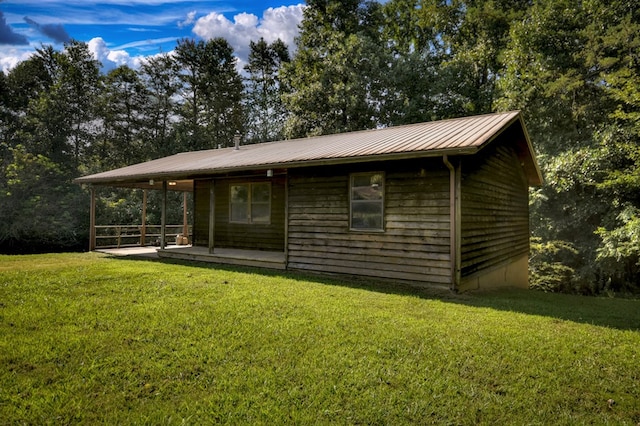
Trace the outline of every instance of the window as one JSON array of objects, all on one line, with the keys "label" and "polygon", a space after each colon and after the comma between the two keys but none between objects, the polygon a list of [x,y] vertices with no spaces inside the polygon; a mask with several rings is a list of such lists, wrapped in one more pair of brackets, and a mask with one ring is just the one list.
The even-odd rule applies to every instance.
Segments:
[{"label": "window", "polygon": [[230,202],[229,221],[235,223],[270,224],[271,198],[271,184],[268,182],[257,183],[235,184],[230,185]]},{"label": "window", "polygon": [[384,174],[379,171],[374,173],[360,173],[351,175],[350,184],[350,198],[351,202],[350,217],[350,228],[356,230],[369,230],[384,231],[383,211],[384,205]]}]

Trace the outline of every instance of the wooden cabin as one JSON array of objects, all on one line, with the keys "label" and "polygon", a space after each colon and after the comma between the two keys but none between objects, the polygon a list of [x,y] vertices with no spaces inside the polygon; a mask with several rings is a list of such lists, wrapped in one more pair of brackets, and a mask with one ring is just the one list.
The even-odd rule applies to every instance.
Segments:
[{"label": "wooden cabin", "polygon": [[529,222],[528,187],[542,184],[542,179],[521,114],[516,111],[431,122],[380,129],[179,154],[77,179],[78,183],[94,186],[102,185],[189,191],[194,192],[191,246],[178,250],[162,246],[159,255],[188,259],[404,281],[426,286],[443,286],[456,291],[503,286],[528,287]]}]

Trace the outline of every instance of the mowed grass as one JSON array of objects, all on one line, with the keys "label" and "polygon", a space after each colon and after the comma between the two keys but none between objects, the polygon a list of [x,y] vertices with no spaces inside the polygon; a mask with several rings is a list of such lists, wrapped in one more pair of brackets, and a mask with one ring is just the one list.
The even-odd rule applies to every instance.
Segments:
[{"label": "mowed grass", "polygon": [[640,300],[599,299],[519,291],[505,291],[462,295],[438,294],[405,287],[254,270],[112,258],[94,253],[0,257],[0,424],[339,424],[556,424],[640,424]]}]

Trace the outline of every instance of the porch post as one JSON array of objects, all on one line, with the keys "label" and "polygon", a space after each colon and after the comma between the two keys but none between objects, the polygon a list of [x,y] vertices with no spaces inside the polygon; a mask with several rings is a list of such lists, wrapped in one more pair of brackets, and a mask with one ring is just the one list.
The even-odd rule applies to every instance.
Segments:
[{"label": "porch post", "polygon": [[184,192],[183,195],[183,237],[189,238],[188,226],[187,219],[187,192]]},{"label": "porch post", "polygon": [[96,194],[95,187],[91,186],[90,195],[91,193],[90,210],[90,225],[89,246],[89,250],[94,251],[96,247],[96,225],[95,221],[96,199]]},{"label": "porch post", "polygon": [[167,182],[165,179],[162,184],[162,189],[163,193],[161,211],[161,243],[160,245],[161,249],[164,249],[166,245],[166,221],[167,199]]},{"label": "porch post", "polygon": [[143,189],[143,199],[141,223],[141,234],[140,238],[141,238],[140,244],[143,248],[146,244],[146,220],[147,198],[147,189]]},{"label": "porch post", "polygon": [[289,228],[289,174],[287,169],[285,177],[285,213],[284,236],[284,246],[285,264],[285,268],[288,268],[288,261],[289,257],[288,256],[289,252],[288,248]]},{"label": "porch post", "polygon": [[209,216],[209,240],[208,245],[209,249],[209,253],[214,253],[215,227],[215,182],[213,179],[210,183]]}]

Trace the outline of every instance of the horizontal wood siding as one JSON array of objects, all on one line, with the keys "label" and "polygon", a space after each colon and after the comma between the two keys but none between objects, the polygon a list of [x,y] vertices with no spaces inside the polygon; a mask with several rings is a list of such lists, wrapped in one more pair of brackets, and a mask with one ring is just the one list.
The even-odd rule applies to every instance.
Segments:
[{"label": "horizontal wood siding", "polygon": [[[290,268],[330,273],[341,273],[379,278],[415,281],[433,284],[448,284],[450,280],[449,212],[448,171],[439,161],[419,161],[356,165],[349,167],[331,167],[290,170],[289,181],[289,193],[288,264]],[[349,173],[365,171],[385,171],[385,203],[384,214],[385,230],[381,232],[350,231],[349,226]]]},{"label": "horizontal wood siding", "polygon": [[529,229],[528,186],[516,152],[505,140],[499,141],[480,154],[465,160],[462,165],[462,239],[461,248],[463,277],[494,267],[527,254],[529,249]]},{"label": "horizontal wood siding", "polygon": [[[215,219],[215,247],[228,248],[259,250],[284,251],[285,197],[285,177],[280,177],[245,180],[237,179],[217,179],[215,185],[216,210]],[[238,183],[254,183],[257,182],[271,182],[271,224],[249,224],[229,223],[229,186]]]},{"label": "horizontal wood siding", "polygon": [[193,239],[193,245],[198,246],[208,247],[209,235],[209,201],[211,180],[196,180],[194,183],[194,221],[192,241]]}]

